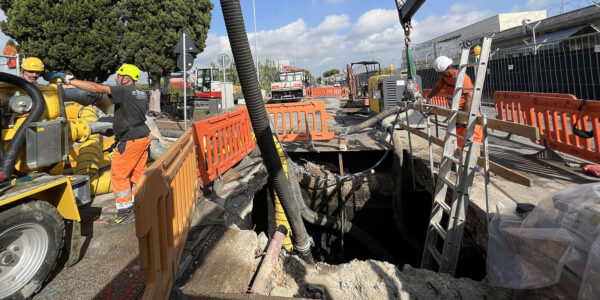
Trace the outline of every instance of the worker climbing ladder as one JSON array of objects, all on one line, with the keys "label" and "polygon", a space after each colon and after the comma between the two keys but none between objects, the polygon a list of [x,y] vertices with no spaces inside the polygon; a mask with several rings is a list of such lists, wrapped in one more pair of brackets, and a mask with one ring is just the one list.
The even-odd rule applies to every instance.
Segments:
[{"label": "worker climbing ladder", "polygon": [[[479,62],[474,64],[468,64],[470,47],[463,47],[459,65],[447,128],[439,171],[436,183],[431,215],[428,227],[421,265],[422,268],[433,269],[435,260],[440,272],[454,275],[457,265],[466,218],[466,213],[469,202],[469,195],[474,177],[480,144],[472,141],[480,108],[482,90],[487,67],[491,43],[491,38],[483,38],[481,56]],[[467,67],[478,66],[475,78],[472,100],[464,137],[457,135],[456,130],[458,118],[460,100],[464,90],[463,83]],[[450,177],[452,163],[457,166],[457,179],[454,183]],[[446,204],[446,194],[449,187],[452,193],[451,205]],[[464,139],[462,151],[458,151],[457,138]],[[447,226],[442,225],[447,219]],[[444,213],[449,217],[444,219]],[[437,250],[441,247],[442,251]],[[440,239],[443,244],[439,243]]]}]

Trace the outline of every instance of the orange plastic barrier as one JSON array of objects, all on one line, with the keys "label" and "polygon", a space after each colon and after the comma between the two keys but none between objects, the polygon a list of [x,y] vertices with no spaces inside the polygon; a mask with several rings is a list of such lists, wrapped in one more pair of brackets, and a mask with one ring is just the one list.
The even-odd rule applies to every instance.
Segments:
[{"label": "orange plastic barrier", "polygon": [[587,101],[584,106],[578,128],[586,131],[593,129],[593,139],[584,139],[575,135],[572,130],[572,125],[577,123],[578,107],[582,100],[576,99],[574,95],[561,94],[527,93],[515,92],[495,92],[494,99],[498,113],[496,118],[537,127],[540,131],[540,140],[536,142],[543,146],[591,161],[600,163],[600,127],[599,123],[600,111],[600,103],[596,101]]},{"label": "orange plastic barrier", "polygon": [[328,131],[327,120],[332,118],[332,115],[326,113],[325,103],[318,101],[312,102],[304,102],[280,104],[272,104],[266,105],[267,110],[273,124],[275,130],[279,135],[282,142],[316,140],[329,140],[334,137],[334,133]]},{"label": "orange plastic barrier", "polygon": [[332,97],[340,99],[345,98],[343,99],[348,99],[348,87],[316,87],[314,88],[306,88],[306,98],[312,99],[320,97]]},{"label": "orange plastic barrier", "polygon": [[[431,98],[430,99],[430,104],[447,108],[450,108],[450,105],[446,99],[444,95],[443,97],[441,91],[439,94]],[[423,96],[427,96],[431,89],[424,89],[423,92]]]},{"label": "orange plastic barrier", "polygon": [[195,207],[195,201],[198,196],[196,149],[191,129],[188,129],[168,150],[163,156],[156,161],[143,173],[137,184],[135,198],[136,234],[139,240],[140,258],[140,264],[145,276],[146,284],[143,299],[168,299],[186,240]]},{"label": "orange plastic barrier", "polygon": [[222,174],[254,150],[256,144],[252,136],[252,129],[248,113],[246,107],[240,107],[237,111],[205,120],[193,123],[198,154],[198,174],[203,184],[207,184],[213,181],[220,174]]}]

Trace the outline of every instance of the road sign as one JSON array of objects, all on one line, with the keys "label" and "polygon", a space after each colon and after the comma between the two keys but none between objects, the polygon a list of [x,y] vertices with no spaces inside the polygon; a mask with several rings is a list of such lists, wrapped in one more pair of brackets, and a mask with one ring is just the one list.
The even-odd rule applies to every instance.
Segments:
[{"label": "road sign", "polygon": [[[181,37],[175,47],[174,53],[194,52],[198,51],[193,41],[190,37],[190,35],[186,28],[184,30]],[[184,44],[186,49],[184,50]],[[184,38],[185,40],[185,44],[184,42]]]},{"label": "road sign", "polygon": [[226,68],[230,65],[231,61],[231,59],[228,55],[224,54],[220,54],[217,59],[217,62],[221,68]]},{"label": "road sign", "polygon": [[177,64],[179,70],[184,71],[188,71],[191,69],[194,63],[194,58],[192,54],[186,52],[185,57],[186,63],[185,61],[186,66],[185,70],[184,69],[183,53],[178,55]]}]

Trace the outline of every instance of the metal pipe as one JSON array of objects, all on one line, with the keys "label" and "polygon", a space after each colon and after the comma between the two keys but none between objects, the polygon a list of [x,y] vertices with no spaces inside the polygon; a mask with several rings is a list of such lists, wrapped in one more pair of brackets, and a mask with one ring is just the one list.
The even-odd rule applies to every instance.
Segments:
[{"label": "metal pipe", "polygon": [[287,233],[287,229],[284,225],[280,225],[277,229],[270,243],[267,251],[260,266],[255,279],[252,285],[251,289],[251,293],[261,295],[265,294],[265,289],[269,280],[270,275],[273,269],[273,267],[281,251],[284,239],[286,238]]}]

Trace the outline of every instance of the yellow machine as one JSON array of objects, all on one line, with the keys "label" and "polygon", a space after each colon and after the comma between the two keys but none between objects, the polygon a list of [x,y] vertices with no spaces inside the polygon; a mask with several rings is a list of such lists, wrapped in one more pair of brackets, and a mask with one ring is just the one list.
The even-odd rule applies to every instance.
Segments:
[{"label": "yellow machine", "polygon": [[[109,177],[110,154],[102,152],[115,141],[112,137],[105,137],[100,134],[110,134],[111,122],[99,122],[95,109],[86,104],[107,104],[99,96],[78,90],[65,92],[61,85],[53,84],[35,86],[16,76],[0,72],[0,125],[2,129],[2,159],[0,163],[0,230],[0,298],[28,298],[40,288],[54,267],[64,244],[65,224],[72,224],[70,257],[67,266],[75,263],[79,256],[79,224],[80,218],[78,206],[91,202],[91,195],[111,192]],[[71,103],[65,104],[70,98],[83,104]]]},{"label": "yellow machine", "polygon": [[416,75],[415,80],[408,80],[406,74],[400,75],[377,75],[369,78],[368,83],[369,109],[371,113],[376,114],[386,110],[397,105],[397,103],[408,97],[418,91],[422,85],[420,76]]}]

